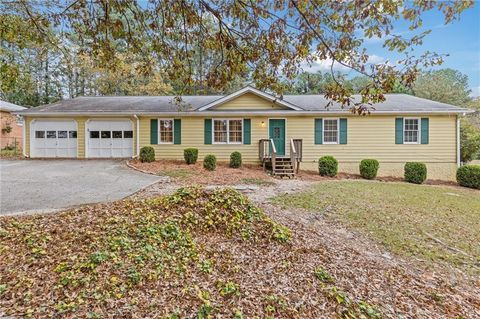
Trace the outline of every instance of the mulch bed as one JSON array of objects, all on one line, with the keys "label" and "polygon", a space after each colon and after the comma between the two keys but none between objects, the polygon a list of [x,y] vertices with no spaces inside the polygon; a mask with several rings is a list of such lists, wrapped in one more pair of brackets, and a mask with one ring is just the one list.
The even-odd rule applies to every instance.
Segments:
[{"label": "mulch bed", "polygon": [[276,180],[263,171],[262,167],[258,165],[244,165],[240,168],[230,168],[227,163],[217,163],[217,167],[215,171],[209,171],[203,168],[202,163],[198,162],[196,164],[188,165],[184,161],[164,160],[147,163],[143,163],[137,160],[132,160],[127,163],[133,167],[142,171],[157,175],[165,175],[170,176],[180,185],[190,185],[194,184],[203,185],[227,185],[244,184],[254,180],[272,183]]},{"label": "mulch bed", "polygon": [[[359,174],[338,173],[336,177],[331,177],[319,176],[318,171],[306,170],[301,170],[297,176],[297,178],[302,180],[309,181],[339,180],[346,180],[351,179],[358,180],[364,180],[364,178]],[[429,185],[435,185],[452,186],[461,187],[455,182],[451,181],[439,180],[428,179],[422,184]],[[388,176],[382,176],[375,178],[376,181],[387,182],[405,182],[404,178],[400,177]]]},{"label": "mulch bed", "polygon": [[[137,160],[132,160],[127,163],[132,167],[141,171],[156,175],[170,175],[180,185],[190,185],[194,184],[203,185],[230,185],[251,183],[252,180],[263,181],[267,184],[273,183],[280,180],[265,173],[260,165],[244,165],[240,168],[234,169],[229,167],[227,163],[217,163],[217,167],[215,171],[209,171],[203,168],[202,163],[198,162],[192,165],[187,165],[184,161],[164,160],[157,161],[150,163],[143,163]],[[336,177],[331,177],[319,176],[318,171],[308,170],[300,170],[295,179],[306,181],[345,180],[363,180],[360,174],[351,174],[339,172]],[[440,185],[460,187],[457,183],[450,181],[428,179],[423,183],[426,185]],[[402,177],[385,176],[383,177],[378,177],[374,180],[384,182],[405,182]]]}]

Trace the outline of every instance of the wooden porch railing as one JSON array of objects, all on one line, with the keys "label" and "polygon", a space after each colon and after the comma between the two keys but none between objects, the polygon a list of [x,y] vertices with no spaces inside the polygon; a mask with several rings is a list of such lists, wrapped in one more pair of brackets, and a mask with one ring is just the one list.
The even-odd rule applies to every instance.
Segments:
[{"label": "wooden porch railing", "polygon": [[297,172],[296,168],[297,162],[297,154],[298,156],[296,149],[295,144],[293,140],[294,139],[290,139],[290,159],[291,165],[293,169],[294,172]]},{"label": "wooden porch railing", "polygon": [[[285,170],[289,170],[285,166],[285,161],[289,162],[294,173],[298,173],[300,164],[302,160],[302,155],[303,139],[290,139],[289,157],[282,157],[279,160],[278,157],[277,150],[273,139],[259,139],[259,158],[265,170],[267,163],[271,165],[273,173],[275,172],[278,165],[279,171],[285,173]],[[277,160],[279,161],[277,164]]]},{"label": "wooden porch railing", "polygon": [[303,159],[303,139],[292,139],[294,147],[295,147],[296,155],[296,173],[298,173],[300,165],[300,161],[301,163]]},{"label": "wooden porch railing", "polygon": [[259,157],[265,169],[266,161],[270,159],[271,159],[271,161],[272,169],[275,170],[275,165],[277,154],[277,150],[275,145],[273,139],[260,139],[259,144]]}]

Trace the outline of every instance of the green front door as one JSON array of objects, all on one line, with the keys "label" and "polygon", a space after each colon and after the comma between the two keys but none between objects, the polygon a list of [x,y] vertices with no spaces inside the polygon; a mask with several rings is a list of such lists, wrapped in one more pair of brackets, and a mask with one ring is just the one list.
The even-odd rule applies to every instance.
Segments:
[{"label": "green front door", "polygon": [[277,155],[280,156],[284,156],[285,154],[285,141],[286,135],[285,130],[285,119],[270,119],[269,122],[269,137],[271,140],[272,138],[275,145],[277,151]]}]

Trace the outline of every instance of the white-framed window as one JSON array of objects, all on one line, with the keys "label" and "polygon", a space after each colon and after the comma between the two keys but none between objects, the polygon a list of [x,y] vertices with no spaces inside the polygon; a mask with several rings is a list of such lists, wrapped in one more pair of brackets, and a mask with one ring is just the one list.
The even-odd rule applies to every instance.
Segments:
[{"label": "white-framed window", "polygon": [[160,119],[158,120],[159,132],[159,143],[169,144],[173,143],[173,120],[171,119]]},{"label": "white-framed window", "polygon": [[323,144],[338,144],[339,142],[339,120],[338,118],[336,119],[323,119]]},{"label": "white-framed window", "polygon": [[213,139],[213,143],[218,144],[241,144],[243,140],[243,119],[214,119],[212,122],[213,130],[212,128]]},{"label": "white-framed window", "polygon": [[404,144],[419,144],[420,142],[420,119],[418,118],[404,118],[403,127],[403,139]]},{"label": "white-framed window", "polygon": [[15,120],[17,125],[19,126],[23,126],[24,122],[23,116],[19,115],[15,115]]}]

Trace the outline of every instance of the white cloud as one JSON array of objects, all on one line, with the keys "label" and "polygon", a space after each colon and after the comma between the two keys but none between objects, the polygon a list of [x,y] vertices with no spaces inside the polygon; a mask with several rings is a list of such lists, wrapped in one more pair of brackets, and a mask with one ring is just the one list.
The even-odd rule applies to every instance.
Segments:
[{"label": "white cloud", "polygon": [[[311,63],[307,62],[302,62],[301,66],[304,71],[314,73],[318,71],[326,72],[331,70],[332,63],[332,59],[330,58],[326,58],[328,59],[321,60],[317,58],[316,60]],[[335,61],[333,67],[334,71],[346,71],[350,70],[349,68],[342,65]]]},{"label": "white cloud", "polygon": [[385,61],[386,61],[384,57],[373,54],[371,55],[370,55],[367,62],[369,63],[376,64],[385,63]]},{"label": "white cloud", "polygon": [[[307,62],[302,62],[301,67],[304,71],[314,73],[319,71],[324,72],[330,72],[332,65],[332,59],[328,58],[323,60],[317,59],[311,63]],[[367,63],[374,64],[379,64],[387,62],[384,57],[373,54],[369,56]],[[351,69],[335,61],[333,65],[333,71],[346,72],[351,71]]]}]

